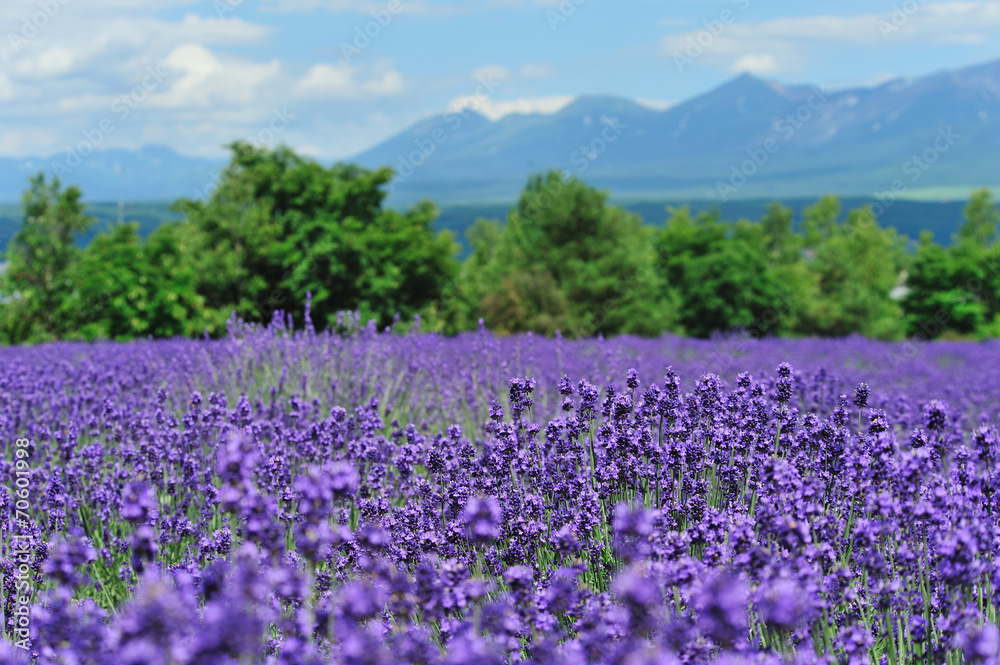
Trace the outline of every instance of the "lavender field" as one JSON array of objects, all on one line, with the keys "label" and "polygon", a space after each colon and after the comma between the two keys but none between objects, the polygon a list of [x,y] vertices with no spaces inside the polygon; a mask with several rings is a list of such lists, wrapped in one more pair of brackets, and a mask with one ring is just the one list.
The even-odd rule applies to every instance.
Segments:
[{"label": "lavender field", "polygon": [[233,321],[224,340],[42,345],[0,350],[0,533],[4,627],[0,663],[128,664],[319,663],[493,664],[844,663],[998,663],[1000,593],[1000,433],[1000,342],[895,344],[861,340],[637,339],[577,340],[467,333],[456,337],[378,331],[347,318],[341,332],[292,331],[280,315],[265,329]]}]

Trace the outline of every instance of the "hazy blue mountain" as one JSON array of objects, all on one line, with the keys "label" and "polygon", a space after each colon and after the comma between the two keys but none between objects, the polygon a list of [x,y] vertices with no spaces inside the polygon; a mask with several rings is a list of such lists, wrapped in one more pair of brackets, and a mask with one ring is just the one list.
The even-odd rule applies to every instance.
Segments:
[{"label": "hazy blue mountain", "polygon": [[[396,208],[427,197],[441,204],[514,202],[529,174],[555,167],[579,175],[589,183],[608,189],[619,200],[718,200],[812,197],[825,193],[865,196],[897,186],[905,190],[944,186],[1000,185],[1000,60],[912,79],[898,79],[873,87],[825,92],[809,85],[785,86],[743,73],[714,89],[659,112],[625,98],[582,95],[555,114],[511,114],[493,122],[472,110],[430,116],[351,159],[367,167],[393,166],[397,173],[388,203]],[[90,154],[77,165],[63,153],[40,159],[0,159],[0,202],[17,202],[31,175],[41,169],[72,168],[61,180],[82,187],[88,201],[124,201],[167,200],[204,195],[225,161],[182,157],[166,146],[148,146],[136,151],[112,150]]]},{"label": "hazy blue mountain", "polygon": [[[87,197],[86,214],[97,218],[97,224],[87,233],[78,236],[77,241],[80,246],[86,246],[96,234],[110,230],[111,226],[119,221],[139,223],[139,234],[145,236],[154,230],[163,222],[180,220],[183,216],[169,209],[171,201],[149,201],[124,203],[120,207],[117,202],[93,202]],[[0,204],[0,251],[6,250],[7,245],[21,227],[25,215],[21,204]]]},{"label": "hazy blue mountain", "polygon": [[996,185],[1000,177],[1000,60],[986,64],[909,79],[892,80],[875,87],[828,91],[809,86],[783,86],[745,73],[706,93],[662,111],[655,111],[628,100],[611,97],[581,97],[554,115],[514,114],[493,122],[471,111],[464,118],[451,113],[427,119],[352,159],[365,166],[391,165],[400,172],[391,201],[403,204],[427,195],[440,203],[515,199],[529,173],[552,167],[574,173],[622,198],[684,197],[706,199],[806,196],[828,193],[867,195],[896,187],[908,190],[933,186]]},{"label": "hazy blue mountain", "polygon": [[28,179],[40,171],[53,175],[58,174],[64,184],[74,184],[81,187],[87,201],[118,201],[173,200],[180,197],[196,198],[207,188],[210,192],[217,174],[227,160],[211,160],[185,157],[168,147],[149,145],[135,151],[117,149],[93,152],[77,160],[66,151],[42,158],[19,159],[0,157],[0,202],[17,202],[28,185]]}]

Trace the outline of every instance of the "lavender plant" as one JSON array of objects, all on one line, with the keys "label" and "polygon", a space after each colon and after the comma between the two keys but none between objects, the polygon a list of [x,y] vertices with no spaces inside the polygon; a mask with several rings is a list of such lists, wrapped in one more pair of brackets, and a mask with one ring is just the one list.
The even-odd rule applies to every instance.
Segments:
[{"label": "lavender plant", "polygon": [[1000,566],[998,415],[1000,411],[1000,344],[933,343],[903,355],[900,347],[864,340],[567,340],[524,336],[498,339],[484,330],[450,339],[428,334],[380,332],[346,314],[339,332],[295,331],[281,312],[268,327],[232,322],[224,340],[49,345],[0,351],[0,526],[3,628],[0,663],[403,663],[426,664],[495,663],[998,663]]}]

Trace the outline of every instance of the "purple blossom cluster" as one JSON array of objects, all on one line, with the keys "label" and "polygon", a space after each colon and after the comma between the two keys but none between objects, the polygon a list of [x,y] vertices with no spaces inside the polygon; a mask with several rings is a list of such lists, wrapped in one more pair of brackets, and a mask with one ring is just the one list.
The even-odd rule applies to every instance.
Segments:
[{"label": "purple blossom cluster", "polygon": [[[410,663],[424,665],[535,663],[541,665],[681,663],[999,663],[1000,551],[1000,344],[932,344],[889,368],[893,346],[858,339],[780,341],[496,338],[484,332],[449,339],[427,334],[387,334],[358,326],[348,334],[293,332],[280,316],[267,328],[233,323],[227,340],[55,345],[0,351],[0,602],[3,612],[0,664]],[[30,595],[27,621],[16,609]],[[20,458],[11,443],[29,441]]]}]

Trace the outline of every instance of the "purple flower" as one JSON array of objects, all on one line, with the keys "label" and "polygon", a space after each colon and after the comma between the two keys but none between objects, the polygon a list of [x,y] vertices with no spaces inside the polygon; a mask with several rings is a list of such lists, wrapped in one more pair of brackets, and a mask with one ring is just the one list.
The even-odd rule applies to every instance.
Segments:
[{"label": "purple flower", "polygon": [[843,627],[834,642],[846,653],[848,665],[865,665],[869,664],[868,651],[874,643],[871,633],[863,626],[856,624],[851,624]]},{"label": "purple flower", "polygon": [[870,420],[869,433],[875,435],[888,431],[889,425],[884,410],[878,409],[872,409],[869,416]]},{"label": "purple flower", "polygon": [[793,630],[802,619],[806,618],[811,609],[811,604],[808,594],[791,579],[781,578],[761,585],[756,594],[756,605],[764,620],[771,627],[782,630]]},{"label": "purple flower", "polygon": [[359,477],[357,472],[351,464],[341,461],[333,463],[324,469],[329,475],[330,481],[330,487],[335,498],[346,498],[354,495],[357,489],[359,482]]},{"label": "purple flower", "polygon": [[42,567],[42,572],[59,584],[72,587],[88,583],[87,577],[79,575],[78,570],[84,566],[97,560],[97,553],[88,539],[82,537],[75,540],[64,540],[60,541],[50,548],[49,555]]},{"label": "purple flower", "polygon": [[533,407],[533,402],[529,397],[536,387],[536,383],[534,379],[528,379],[514,378],[509,381],[509,402],[512,415],[515,421],[520,418],[522,412]]},{"label": "purple flower", "polygon": [[659,616],[662,603],[662,596],[658,585],[655,580],[639,574],[630,568],[615,579],[612,589],[615,594],[623,603],[629,614],[629,630],[640,635],[645,635],[652,631]]},{"label": "purple flower", "polygon": [[720,572],[711,576],[708,582],[703,584],[693,603],[698,614],[698,625],[702,632],[718,644],[730,646],[741,638],[746,639],[748,635],[748,627],[746,611],[747,607],[748,591],[742,580],[727,572]]},{"label": "purple flower", "polygon": [[470,496],[463,514],[463,520],[472,542],[480,544],[491,542],[499,536],[502,513],[500,507],[495,498],[491,497],[480,498]]},{"label": "purple flower", "polygon": [[532,583],[533,577],[533,572],[529,567],[521,565],[516,565],[507,569],[504,576],[505,582],[513,589],[517,590],[529,588]]},{"label": "purple flower", "polygon": [[934,399],[924,406],[924,424],[927,429],[933,432],[941,432],[945,427],[949,410],[947,403]]},{"label": "purple flower", "polygon": [[870,393],[870,389],[868,383],[860,383],[856,388],[853,402],[856,407],[861,408],[865,408],[868,404],[868,400]]},{"label": "purple flower", "polygon": [[155,493],[151,486],[143,481],[135,481],[126,485],[122,495],[121,517],[129,521],[142,524],[156,519],[157,515],[157,501]]},{"label": "purple flower", "polygon": [[652,551],[652,542],[655,516],[653,512],[640,506],[632,508],[623,503],[619,503],[615,509],[612,526],[614,531],[614,545],[616,553],[626,561],[634,561],[648,556]]},{"label": "purple flower", "polygon": [[350,582],[341,588],[337,596],[337,614],[347,620],[360,623],[375,616],[381,611],[385,601],[376,591],[373,587],[357,582]]},{"label": "purple flower", "polygon": [[169,579],[152,570],[144,576],[135,596],[118,617],[111,628],[110,643],[117,663],[144,663],[155,665],[177,662],[187,662],[191,655],[191,639],[195,626],[194,622],[198,614],[193,597],[188,597],[173,585]]},{"label": "purple flower", "polygon": [[960,632],[956,638],[957,646],[962,649],[965,657],[965,663],[980,665],[994,665],[998,662],[997,657],[1000,653],[1000,631],[995,624],[986,623],[981,626],[974,626]]},{"label": "purple flower", "polygon": [[626,385],[631,391],[637,388],[639,384],[638,371],[634,368],[630,368],[627,373]]},{"label": "purple flower", "polygon": [[131,561],[132,567],[137,573],[141,575],[145,568],[145,563],[152,562],[159,551],[159,547],[152,527],[144,524],[138,528],[133,537],[131,543]]}]

